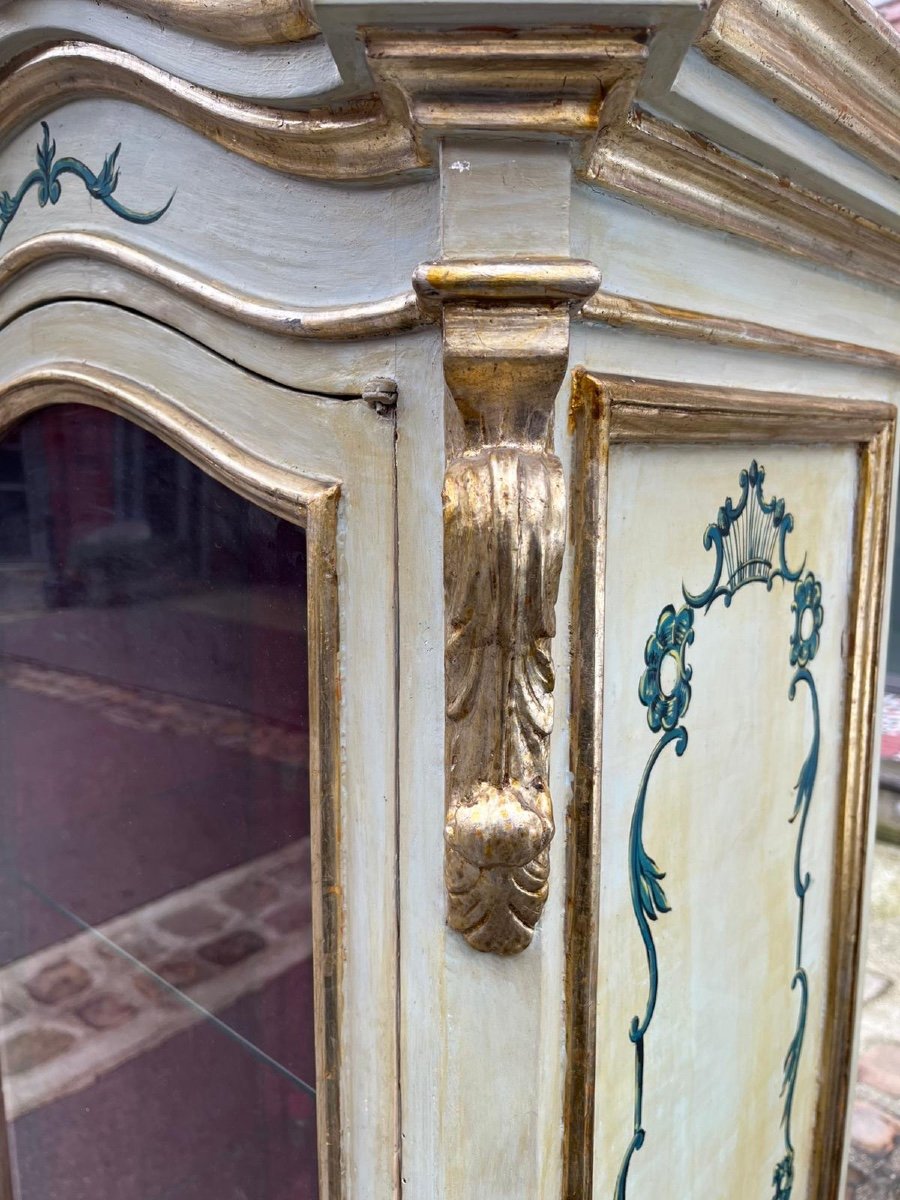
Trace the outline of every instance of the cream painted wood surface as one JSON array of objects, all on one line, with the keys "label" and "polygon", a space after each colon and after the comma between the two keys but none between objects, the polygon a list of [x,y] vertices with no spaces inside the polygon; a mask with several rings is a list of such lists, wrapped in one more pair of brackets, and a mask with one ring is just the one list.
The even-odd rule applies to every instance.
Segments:
[{"label": "cream painted wood surface", "polygon": [[395,510],[392,419],[378,416],[359,399],[338,400],[288,391],[245,374],[176,334],[121,310],[82,303],[59,303],[28,314],[0,334],[0,379],[4,382],[32,370],[66,363],[94,365],[149,386],[186,414],[219,431],[242,448],[279,467],[341,486],[338,567],[341,632],[341,803],[345,949],[342,1042],[343,1131],[348,1197],[390,1196],[393,1184],[396,1137],[395,1081],[396,1075],[395,1013],[397,944],[395,855],[396,801],[394,562]]},{"label": "cream painted wood surface", "polygon": [[716,231],[695,229],[577,183],[573,190],[573,251],[602,264],[604,289],[669,305],[778,325],[796,332],[849,340],[898,351],[898,332],[893,310],[897,299],[892,291],[871,286],[813,264],[762,251],[748,243]]},{"label": "cream painted wood surface", "polygon": [[[325,306],[385,297],[409,290],[411,273],[419,260],[437,252],[438,196],[434,181],[347,188],[310,180],[288,179],[235,155],[164,117],[141,108],[108,101],[82,100],[46,115],[58,154],[80,158],[96,172],[120,141],[118,200],[139,212],[160,209],[174,193],[171,207],[156,224],[136,225],[114,216],[73,178],[62,177],[63,194],[58,205],[41,207],[34,192],[26,198],[0,243],[3,251],[42,231],[65,229],[106,233],[185,267],[194,266],[222,283],[263,298]],[[34,167],[41,128],[36,121],[0,150],[0,190],[13,191]]]},{"label": "cream painted wood surface", "polygon": [[[798,918],[793,862],[800,824],[793,821],[797,779],[815,732],[809,691],[802,683],[790,703],[794,586],[778,579],[771,587],[747,585],[730,600],[693,613],[694,641],[687,647],[690,699],[681,721],[689,732],[683,757],[667,748],[650,775],[643,828],[645,849],[665,873],[662,885],[671,909],[652,925],[660,975],[657,1005],[646,1035],[643,1086],[644,1144],[631,1160],[626,1195],[678,1200],[717,1194],[727,1179],[729,1194],[740,1200],[767,1194],[775,1165],[784,1155],[782,1061],[797,1028],[801,989],[792,986]],[[631,1019],[644,1011],[648,985],[645,952],[629,901],[629,827],[649,755],[657,741],[637,694],[647,641],[665,604],[683,608],[682,586],[699,595],[712,577],[715,555],[703,547],[703,535],[727,497],[740,498],[739,474],[756,458],[765,468],[764,494],[783,497],[795,523],[785,545],[790,567],[813,571],[822,584],[822,640],[809,668],[817,687],[822,733],[815,784],[802,841],[801,876],[808,874],[801,962],[809,978],[809,1003],[791,1121],[797,1194],[806,1195],[825,995],[835,824],[840,798],[842,720],[857,474],[855,447],[813,448],[735,443],[726,447],[613,447],[610,453],[607,540],[600,940],[603,950],[602,994],[598,996],[597,1149],[594,1197],[611,1197],[633,1131],[633,1097],[625,1086],[636,1053],[628,1035]]]}]

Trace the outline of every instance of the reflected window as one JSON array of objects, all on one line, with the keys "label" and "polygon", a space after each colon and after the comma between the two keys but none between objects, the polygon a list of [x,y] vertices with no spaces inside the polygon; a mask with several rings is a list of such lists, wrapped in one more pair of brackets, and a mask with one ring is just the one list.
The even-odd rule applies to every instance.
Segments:
[{"label": "reflected window", "polygon": [[0,1054],[16,1200],[309,1200],[317,1195],[311,906],[305,532],[236,496],[150,434],[102,410],[64,404],[32,415],[0,445]]}]

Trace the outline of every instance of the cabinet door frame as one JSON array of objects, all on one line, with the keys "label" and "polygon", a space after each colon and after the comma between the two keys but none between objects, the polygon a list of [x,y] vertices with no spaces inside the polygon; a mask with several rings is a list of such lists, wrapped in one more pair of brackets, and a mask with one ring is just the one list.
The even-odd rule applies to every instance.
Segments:
[{"label": "cabinet door frame", "polygon": [[809,1194],[823,1200],[839,1200],[858,1003],[862,919],[869,839],[883,595],[891,499],[896,410],[890,403],[825,398],[606,375],[578,369],[573,376],[571,415],[573,434],[573,651],[571,768],[573,777],[567,888],[567,1071],[565,1087],[564,1197],[592,1195],[596,1051],[596,994],[603,967],[599,935],[603,662],[606,529],[609,447],[616,444],[715,445],[734,443],[855,445],[858,449],[859,475],[855,517],[839,809],[837,817],[825,1010],[825,1035]]},{"label": "cabinet door frame", "polygon": [[[260,507],[305,529],[307,540],[307,615],[309,638],[311,860],[319,1194],[325,1200],[392,1195],[396,1139],[396,983],[395,856],[376,853],[379,841],[393,850],[396,828],[395,605],[396,545],[393,415],[378,415],[359,398],[335,400],[285,388],[253,377],[179,335],[134,314],[86,302],[63,302],[35,309],[0,331],[0,438],[29,414],[58,403],[75,403],[104,408],[154,434],[213,478]],[[0,1108],[0,1200],[13,1200],[11,1162]],[[382,921],[372,944],[373,899],[391,919]],[[372,703],[378,708],[379,723],[370,722]],[[361,658],[372,639],[371,662]],[[387,1097],[378,1109],[379,1084]]]}]

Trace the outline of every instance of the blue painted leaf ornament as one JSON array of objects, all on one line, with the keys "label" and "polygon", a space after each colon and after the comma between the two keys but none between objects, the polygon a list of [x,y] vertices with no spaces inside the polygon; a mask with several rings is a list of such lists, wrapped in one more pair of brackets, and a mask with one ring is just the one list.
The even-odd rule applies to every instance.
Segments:
[{"label": "blue painted leaf ornament", "polygon": [[136,224],[152,224],[161,218],[170,206],[174,198],[175,192],[161,209],[148,212],[134,211],[119,203],[114,196],[119,180],[117,165],[121,142],[105,159],[99,174],[95,174],[81,160],[70,157],[56,159],[56,141],[52,140],[48,124],[41,121],[42,137],[36,148],[37,167],[29,173],[15,193],[11,194],[7,191],[0,192],[0,240],[17,213],[25,197],[33,189],[37,189],[38,206],[56,205],[61,197],[61,176],[72,175],[81,180],[89,194],[120,218]]}]

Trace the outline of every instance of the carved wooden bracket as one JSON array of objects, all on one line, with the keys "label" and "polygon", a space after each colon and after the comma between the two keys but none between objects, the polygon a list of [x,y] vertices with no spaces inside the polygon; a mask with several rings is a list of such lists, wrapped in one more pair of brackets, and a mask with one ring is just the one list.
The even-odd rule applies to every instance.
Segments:
[{"label": "carved wooden bracket", "polygon": [[477,950],[513,955],[528,946],[549,891],[549,844],[555,831],[548,777],[548,748],[553,716],[551,641],[565,538],[565,491],[561,465],[553,450],[553,406],[567,367],[570,311],[599,287],[599,273],[591,263],[561,259],[502,262],[445,261],[419,267],[413,280],[424,305],[442,310],[445,379],[463,421],[463,448],[448,462],[443,491],[446,618],[446,724],[447,780],[445,839],[445,873],[450,923]]}]

